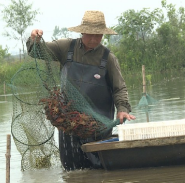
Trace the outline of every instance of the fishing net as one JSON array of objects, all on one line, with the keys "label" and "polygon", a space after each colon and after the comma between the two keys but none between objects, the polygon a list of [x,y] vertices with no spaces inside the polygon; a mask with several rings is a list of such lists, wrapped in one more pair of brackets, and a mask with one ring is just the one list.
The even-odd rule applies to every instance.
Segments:
[{"label": "fishing net", "polygon": [[65,77],[65,75],[60,73],[60,67],[59,62],[55,56],[47,47],[42,37],[40,42],[35,41],[30,54],[33,59],[25,62],[22,66],[12,78],[10,85],[12,89],[13,97],[13,113],[11,129],[14,140],[18,150],[22,156],[22,170],[44,168],[55,166],[59,164],[59,151],[56,145],[54,135],[55,129],[63,130],[67,134],[77,136],[82,139],[99,136],[119,124],[119,120],[111,120],[106,117],[101,115],[93,110],[93,103],[89,100],[87,96],[82,95],[80,91]]},{"label": "fishing net", "polygon": [[145,93],[143,93],[143,95],[139,102],[138,107],[138,108],[143,109],[145,109],[149,107],[150,106],[154,105],[158,103],[158,100],[155,99],[149,95]]}]

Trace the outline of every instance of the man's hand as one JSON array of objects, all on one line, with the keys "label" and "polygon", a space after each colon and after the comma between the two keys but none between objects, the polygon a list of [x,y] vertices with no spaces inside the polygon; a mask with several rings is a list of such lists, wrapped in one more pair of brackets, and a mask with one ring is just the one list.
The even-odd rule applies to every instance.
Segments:
[{"label": "man's hand", "polygon": [[131,115],[126,112],[118,112],[117,115],[117,119],[121,120],[120,121],[120,124],[122,124],[124,119],[126,118],[126,119],[130,121],[131,120],[137,119],[134,117],[136,116]]},{"label": "man's hand", "polygon": [[37,36],[37,41],[41,41],[40,40],[43,34],[43,31],[38,29],[34,29],[33,31],[32,29],[31,36],[32,40],[34,41]]}]

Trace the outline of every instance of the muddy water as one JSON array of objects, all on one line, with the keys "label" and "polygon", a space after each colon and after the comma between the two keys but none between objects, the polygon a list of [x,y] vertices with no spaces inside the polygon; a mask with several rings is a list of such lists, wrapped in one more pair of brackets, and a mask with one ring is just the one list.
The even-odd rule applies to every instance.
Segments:
[{"label": "muddy water", "polygon": [[[21,172],[21,157],[15,146],[13,139],[12,138],[11,153],[11,176],[10,174],[11,183],[55,183],[59,182],[68,183],[105,183],[109,182],[122,183],[142,183],[146,182],[153,183],[163,183],[167,182],[174,183],[185,183],[185,166],[162,167],[154,168],[136,169],[118,170],[114,171],[98,170],[78,170],[70,172],[64,172],[61,167],[50,169],[33,171],[29,171]],[[148,94],[159,101],[155,106],[151,106],[148,112],[149,120],[152,121],[162,121],[167,120],[180,119],[185,118],[185,91],[184,78],[180,77],[176,79],[175,78],[159,82],[148,88],[147,89]],[[5,154],[6,152],[6,135],[11,133],[12,102],[12,95],[8,96],[0,96],[0,168],[1,182],[5,182],[6,172],[5,170],[6,166]],[[140,110],[136,107],[138,103],[141,98],[141,88],[133,88],[135,89],[129,87],[129,96],[133,109],[133,114],[138,118],[133,122],[146,122],[146,112]],[[56,142],[57,140],[57,130],[56,132]],[[116,128],[115,131],[116,134]]]}]

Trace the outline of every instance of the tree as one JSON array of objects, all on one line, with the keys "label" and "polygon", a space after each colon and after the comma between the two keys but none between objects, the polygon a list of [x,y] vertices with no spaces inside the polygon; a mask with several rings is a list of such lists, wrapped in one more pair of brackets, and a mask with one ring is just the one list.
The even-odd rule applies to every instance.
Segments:
[{"label": "tree", "polygon": [[105,35],[103,40],[110,49],[114,52],[120,63],[121,69],[124,74],[141,70],[141,65],[145,65],[146,71],[158,71],[162,72],[167,70],[176,69],[180,69],[185,68],[185,59],[184,55],[185,51],[185,8],[183,7],[175,8],[175,5],[171,4],[167,4],[167,0],[161,0],[162,9],[157,8],[152,11],[145,8],[139,11],[132,10],[132,9],[122,13],[118,18],[118,25],[112,27],[119,35],[119,37],[111,35]]},{"label": "tree", "polygon": [[67,38],[71,35],[70,34],[67,28],[65,27],[60,29],[59,26],[55,26],[55,30],[54,28],[52,39],[54,40],[58,40],[60,38]]},{"label": "tree", "polygon": [[[179,9],[175,9],[175,5],[171,4],[167,4],[167,0],[162,0],[161,5],[162,3],[162,8],[164,8],[166,13],[166,19],[164,23],[157,29],[158,37],[158,43],[159,41],[158,48],[158,54],[162,59],[163,57],[161,64],[163,64],[163,68],[180,68],[185,65],[184,53],[185,51],[185,44],[184,40],[185,36],[185,8],[183,7],[179,7]],[[178,63],[177,65],[177,61],[178,59]]]},{"label": "tree", "polygon": [[150,47],[149,45],[151,41],[150,41],[155,33],[155,31],[156,27],[160,25],[162,20],[163,20],[163,14],[161,10],[157,8],[152,11],[146,8],[141,9],[143,10],[138,11],[132,10],[132,9],[122,13],[118,18],[118,25],[117,25],[113,27],[116,32],[122,37],[119,42],[120,46],[115,46],[118,48],[113,49],[120,62],[121,68],[125,71],[133,70],[133,68],[141,68],[141,65],[145,64],[152,61],[147,57],[149,57],[150,51],[149,52]]},{"label": "tree", "polygon": [[15,1],[17,0],[11,0],[11,4],[6,7],[5,5],[4,8],[2,11],[3,19],[6,23],[6,27],[12,29],[12,32],[5,30],[4,36],[11,38],[10,39],[14,38],[13,39],[21,41],[22,45],[23,54],[25,55],[24,42],[24,35],[26,30],[29,26],[33,25],[33,22],[36,21],[36,15],[41,13],[37,10],[32,10],[32,4],[27,4],[27,0],[21,0]]},{"label": "tree", "polygon": [[11,55],[8,53],[8,48],[7,47],[4,49],[3,50],[2,45],[0,45],[0,61],[9,56]]}]

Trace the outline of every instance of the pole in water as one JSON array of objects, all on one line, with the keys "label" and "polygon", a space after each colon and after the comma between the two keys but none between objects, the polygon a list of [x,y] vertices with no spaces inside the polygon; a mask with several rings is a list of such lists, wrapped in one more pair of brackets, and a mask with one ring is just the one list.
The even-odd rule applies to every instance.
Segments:
[{"label": "pole in water", "polygon": [[[143,83],[143,93],[146,98],[146,83],[145,70],[145,65],[142,65],[142,69]],[[146,114],[147,122],[149,122],[149,115],[147,111]],[[148,107],[148,106],[147,105],[147,107]]]},{"label": "pole in water", "polygon": [[5,102],[6,100],[6,85],[4,80],[4,90]]},{"label": "pole in water", "polygon": [[11,147],[11,136],[9,133],[7,136],[7,147],[5,157],[6,155],[6,183],[10,183],[10,161],[11,153],[10,155]]}]

